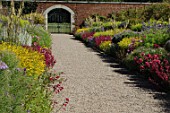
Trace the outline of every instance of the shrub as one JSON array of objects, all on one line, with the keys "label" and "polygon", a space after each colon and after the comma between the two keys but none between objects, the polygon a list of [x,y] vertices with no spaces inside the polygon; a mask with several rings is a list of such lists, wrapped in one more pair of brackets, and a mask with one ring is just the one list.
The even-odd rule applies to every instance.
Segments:
[{"label": "shrub", "polygon": [[87,42],[88,40],[88,38],[92,38],[94,34],[94,32],[85,32],[81,34],[81,38],[85,41]]},{"label": "shrub", "polygon": [[134,57],[134,60],[136,65],[140,71],[141,72],[153,83],[156,85],[161,86],[161,88],[165,89],[166,90],[170,88],[170,80],[169,82],[170,76],[170,64],[168,60],[163,56],[165,55],[159,54],[152,54],[154,55],[142,53],[141,52],[140,56],[138,56]]},{"label": "shrub", "polygon": [[106,53],[110,54],[111,42],[112,41],[106,41],[102,42],[99,46],[100,49]]},{"label": "shrub", "polygon": [[127,38],[123,38],[122,41],[118,42],[119,47],[122,49],[127,49],[128,47],[131,43],[132,42],[130,38],[126,37]]},{"label": "shrub", "polygon": [[96,32],[94,35],[94,37],[105,36],[114,36],[116,34],[124,31],[124,29],[115,29],[113,30],[109,30],[100,32]]},{"label": "shrub", "polygon": [[131,26],[131,30],[140,32],[142,29],[142,24],[136,24]]},{"label": "shrub", "polygon": [[74,34],[81,34],[79,33],[90,31],[90,28],[80,28],[82,29],[77,29],[76,33]]},{"label": "shrub", "polygon": [[45,48],[43,48],[38,45],[34,45],[33,48],[33,50],[35,50],[44,55],[46,67],[51,68],[53,68],[54,64],[55,66],[56,60],[54,59],[54,55],[53,57],[51,49]]},{"label": "shrub", "polygon": [[142,39],[144,42],[144,46],[149,47],[153,47],[154,44],[159,44],[157,45],[163,46],[166,42],[166,41],[170,39],[170,38],[167,33],[167,29],[161,29],[163,30],[158,29],[160,30],[154,29],[156,30],[150,30],[146,32],[144,32],[144,37]]},{"label": "shrub", "polygon": [[[0,101],[0,112],[3,113],[11,113],[9,112],[16,113],[24,113],[26,112],[25,107],[26,102],[25,99],[26,95],[30,94],[30,90],[29,86],[32,85],[33,81],[32,83],[33,79],[32,78],[27,76],[23,76],[24,71],[10,70],[0,70],[0,86],[1,84],[0,93],[1,96]],[[14,63],[12,60],[10,62]]]},{"label": "shrub", "polygon": [[127,55],[127,56],[124,61],[125,66],[129,69],[132,70],[136,71],[139,69],[135,66],[133,65],[135,65],[134,58],[134,57],[138,56],[136,57],[140,57],[141,53],[150,54],[152,55],[157,54],[166,55],[167,53],[165,49],[161,48],[156,48],[158,49],[153,48],[143,47],[144,46],[140,47],[134,50],[134,51]]},{"label": "shrub", "polygon": [[2,61],[7,64],[7,67],[8,65],[9,69],[12,69],[18,66],[19,61],[16,56],[15,53],[14,53],[7,51],[0,51],[0,61]]},{"label": "shrub", "polygon": [[33,27],[29,27],[27,30],[30,35],[31,33],[31,35],[33,39],[32,44],[35,42],[37,42],[40,46],[50,48],[52,43],[51,35],[45,30],[44,29],[42,26],[31,26]]},{"label": "shrub", "polygon": [[143,14],[145,18],[145,21],[147,21],[151,19],[152,18],[156,19],[157,20],[161,20],[168,21],[170,14],[169,8],[169,4],[163,3],[165,4],[154,4],[149,6],[144,10]]},{"label": "shrub", "polygon": [[24,17],[22,18],[29,20],[31,21],[29,22],[32,22],[34,24],[45,24],[45,19],[43,15],[39,13],[32,13],[24,15]]},{"label": "shrub", "polygon": [[120,49],[124,49],[124,50],[128,52],[126,53],[129,53],[133,51],[136,47],[138,47],[141,42],[143,42],[140,37],[128,37],[130,38],[126,37],[128,38],[123,38],[122,41],[118,42],[118,44],[120,48]]},{"label": "shrub", "polygon": [[95,44],[98,48],[100,44],[105,41],[111,41],[111,37],[109,36],[98,36],[100,37],[96,37],[94,38],[95,42]]}]

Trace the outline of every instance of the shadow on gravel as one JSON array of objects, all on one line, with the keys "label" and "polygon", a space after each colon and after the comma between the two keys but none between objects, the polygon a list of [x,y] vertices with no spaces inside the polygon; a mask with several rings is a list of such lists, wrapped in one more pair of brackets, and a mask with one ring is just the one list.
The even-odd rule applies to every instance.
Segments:
[{"label": "shadow on gravel", "polygon": [[114,68],[114,70],[113,71],[120,74],[125,75],[128,77],[128,81],[124,82],[124,83],[128,85],[126,86],[133,87],[141,88],[141,89],[154,94],[154,99],[157,99],[162,101],[163,102],[159,104],[164,108],[162,112],[166,113],[170,113],[170,93],[167,93],[163,91],[159,88],[152,84],[148,81],[146,79],[142,78],[142,75],[137,74],[139,73],[131,72],[125,68],[126,67],[118,63],[118,61],[114,58],[108,55],[101,52],[95,48],[91,47],[91,45],[83,43],[83,42],[74,38],[71,39],[75,40],[78,41],[78,42],[83,44],[87,47],[89,51],[96,52],[96,56],[97,54],[101,59],[104,62],[108,63],[108,66]]}]

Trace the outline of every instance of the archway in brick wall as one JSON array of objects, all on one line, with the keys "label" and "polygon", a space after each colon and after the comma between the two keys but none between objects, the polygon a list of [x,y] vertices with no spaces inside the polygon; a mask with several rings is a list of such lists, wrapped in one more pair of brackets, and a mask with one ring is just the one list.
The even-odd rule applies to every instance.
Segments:
[{"label": "archway in brick wall", "polygon": [[55,5],[53,6],[52,6],[46,9],[44,13],[46,26],[46,29],[50,31],[50,32],[61,33],[71,33],[73,30],[75,26],[74,25],[74,21],[75,23],[74,17],[75,13],[68,7],[63,5]]}]

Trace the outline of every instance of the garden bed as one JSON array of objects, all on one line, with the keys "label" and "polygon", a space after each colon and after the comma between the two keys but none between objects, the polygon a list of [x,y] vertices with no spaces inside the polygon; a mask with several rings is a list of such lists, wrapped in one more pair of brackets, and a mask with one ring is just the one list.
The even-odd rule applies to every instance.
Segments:
[{"label": "garden bed", "polygon": [[[98,15],[95,15],[86,19],[84,28],[78,29],[75,34],[75,38],[81,40],[85,43],[96,49],[101,51],[113,57],[127,68],[132,71],[140,73],[143,77],[151,82],[165,91],[169,91],[170,87],[170,45],[170,30],[168,22],[168,18],[165,16],[163,11],[159,12],[161,16],[154,18],[158,7],[164,7],[164,11],[168,12],[165,13],[170,15],[170,11],[166,10],[170,7],[166,4],[154,4],[156,5],[150,6],[143,11],[135,12],[139,14],[135,15],[135,20],[133,16],[133,9],[128,11],[124,11],[117,14],[112,14],[112,16],[104,19]],[[137,15],[140,17],[142,16],[143,12],[147,13],[143,16],[143,22],[137,18]],[[155,10],[152,14],[148,13],[153,9]],[[121,18],[127,15],[127,19]],[[152,16],[148,17],[146,14],[150,14]],[[125,14],[128,13],[128,15]]]}]

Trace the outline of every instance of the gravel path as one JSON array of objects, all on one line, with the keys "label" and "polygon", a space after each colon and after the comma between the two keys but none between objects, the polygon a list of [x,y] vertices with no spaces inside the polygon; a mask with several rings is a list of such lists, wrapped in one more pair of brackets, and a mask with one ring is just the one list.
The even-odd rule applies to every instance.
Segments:
[{"label": "gravel path", "polygon": [[114,63],[114,61],[108,63],[108,57],[101,54],[87,47],[82,43],[80,41],[74,40],[74,37],[70,35],[60,34],[53,34],[53,44],[52,49],[55,56],[57,60],[57,62],[54,68],[55,70],[64,72],[63,76],[68,80],[63,83],[64,89],[60,94],[54,98],[59,98],[58,96],[62,97],[62,99],[69,96],[70,101],[65,111],[61,110],[60,112],[65,113],[164,113],[169,111],[165,107],[164,101],[163,101],[165,94],[156,91],[150,88],[149,90],[150,85],[144,81],[141,82],[131,74],[127,74],[125,69],[120,68],[118,64]]}]

